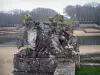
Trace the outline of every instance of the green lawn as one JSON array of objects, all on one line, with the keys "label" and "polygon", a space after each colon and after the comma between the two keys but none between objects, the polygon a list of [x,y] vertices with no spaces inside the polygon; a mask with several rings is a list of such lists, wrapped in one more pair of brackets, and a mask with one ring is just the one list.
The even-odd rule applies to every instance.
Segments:
[{"label": "green lawn", "polygon": [[100,75],[100,66],[81,66],[80,69],[76,70],[76,74],[74,75]]}]

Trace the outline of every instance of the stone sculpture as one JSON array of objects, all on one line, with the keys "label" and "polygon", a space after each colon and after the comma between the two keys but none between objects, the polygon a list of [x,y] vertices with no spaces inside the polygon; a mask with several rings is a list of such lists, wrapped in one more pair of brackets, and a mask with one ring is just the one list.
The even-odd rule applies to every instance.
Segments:
[{"label": "stone sculpture", "polygon": [[[63,65],[60,67],[61,71],[65,68],[65,70],[69,67],[68,66],[66,67],[63,66],[70,63],[72,65],[71,63],[77,63],[78,67],[79,65],[79,49],[77,43],[77,42],[73,36],[69,31],[65,30],[67,28],[65,28],[62,23],[62,28],[57,27],[56,22],[55,25],[51,25],[55,23],[41,23],[33,21],[27,21],[26,24],[24,33],[27,34],[25,38],[22,42],[20,40],[20,43],[18,45],[21,43],[22,43],[23,44],[22,46],[25,46],[23,41],[27,41],[31,48],[27,48],[23,49],[14,55],[14,75],[68,75],[72,75],[75,73],[70,74],[71,73],[64,73],[65,71],[64,71],[60,73],[59,69],[58,71],[59,66]],[[47,25],[47,28],[44,27]],[[78,57],[76,56],[77,54],[78,56]],[[63,62],[64,64],[64,65],[62,64]],[[77,60],[75,59],[78,58]],[[21,49],[21,45],[20,47]],[[77,61],[78,59],[78,63]],[[74,72],[74,69],[73,70]]]}]

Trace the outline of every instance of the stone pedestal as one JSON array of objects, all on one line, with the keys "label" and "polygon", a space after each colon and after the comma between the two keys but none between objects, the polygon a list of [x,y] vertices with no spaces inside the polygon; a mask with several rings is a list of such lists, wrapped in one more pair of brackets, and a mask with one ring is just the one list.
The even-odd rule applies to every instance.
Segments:
[{"label": "stone pedestal", "polygon": [[14,62],[13,60],[14,64],[14,72],[13,70],[14,75],[53,75],[56,68],[56,61],[55,63],[54,59],[47,57],[46,57],[45,53],[43,57],[43,54],[41,58],[34,55],[33,56],[33,52],[32,54],[33,50],[29,49],[26,50],[20,51],[20,52],[14,55]]},{"label": "stone pedestal", "polygon": [[65,50],[65,52],[63,52],[57,55],[58,64],[56,69],[54,73],[54,75],[75,75],[75,64],[73,60],[72,50],[74,49],[70,48],[67,48],[69,49]]},{"label": "stone pedestal", "polygon": [[57,67],[54,73],[54,75],[75,75],[75,63],[65,62],[60,62]]}]

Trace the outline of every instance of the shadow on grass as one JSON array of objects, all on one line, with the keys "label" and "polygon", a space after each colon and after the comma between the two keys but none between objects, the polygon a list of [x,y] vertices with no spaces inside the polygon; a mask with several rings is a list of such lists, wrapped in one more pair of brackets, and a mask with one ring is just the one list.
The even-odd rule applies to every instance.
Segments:
[{"label": "shadow on grass", "polygon": [[74,75],[100,75],[100,66],[81,66],[79,70],[78,68],[76,71],[76,74]]}]

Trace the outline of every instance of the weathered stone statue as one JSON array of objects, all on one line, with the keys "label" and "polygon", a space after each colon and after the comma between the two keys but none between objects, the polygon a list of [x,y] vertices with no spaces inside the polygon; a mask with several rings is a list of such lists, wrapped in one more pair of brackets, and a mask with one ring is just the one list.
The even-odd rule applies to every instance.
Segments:
[{"label": "weathered stone statue", "polygon": [[[55,23],[48,23],[50,24],[45,23],[41,23],[37,22],[30,20],[32,21],[26,21],[25,25],[24,26],[24,31],[21,39],[19,43],[17,44],[19,45],[18,48],[19,49],[24,46],[25,42],[26,42],[32,47],[23,49],[16,54],[14,56],[14,75],[74,75],[75,67],[76,62],[79,67],[79,56],[75,56],[79,54],[79,49],[77,43],[77,41],[70,32],[65,30],[67,28],[64,28],[62,18],[63,18],[61,15],[61,19],[57,16],[57,22],[53,25],[51,25]],[[78,58],[77,59],[77,60],[74,59]],[[69,65],[70,69],[68,67]],[[78,59],[78,63],[77,61]],[[58,22],[59,21],[61,22]]]}]

